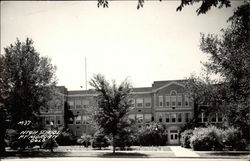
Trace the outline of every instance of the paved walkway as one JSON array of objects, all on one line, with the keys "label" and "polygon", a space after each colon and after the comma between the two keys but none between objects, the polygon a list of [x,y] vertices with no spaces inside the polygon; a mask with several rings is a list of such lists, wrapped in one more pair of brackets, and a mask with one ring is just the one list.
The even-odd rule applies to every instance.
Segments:
[{"label": "paved walkway", "polygon": [[171,149],[174,153],[176,157],[198,157],[200,156],[193,151],[189,149],[183,148],[179,146],[170,146]]}]

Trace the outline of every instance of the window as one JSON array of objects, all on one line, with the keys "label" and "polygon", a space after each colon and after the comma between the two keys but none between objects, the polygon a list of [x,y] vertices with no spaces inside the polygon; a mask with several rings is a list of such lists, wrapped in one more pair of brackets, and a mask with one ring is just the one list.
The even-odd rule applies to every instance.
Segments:
[{"label": "window", "polygon": [[155,113],[157,114],[159,122],[162,122],[163,114],[160,112]]},{"label": "window", "polygon": [[143,99],[141,98],[137,98],[136,101],[137,107],[143,107]]},{"label": "window", "polygon": [[203,113],[199,113],[198,116],[198,122],[203,122],[202,118],[203,116],[202,117]]},{"label": "window", "polygon": [[75,101],[76,108],[79,108],[77,109],[81,108],[81,102],[80,98],[77,98]]},{"label": "window", "polygon": [[143,123],[143,114],[137,114],[136,117],[138,123]]},{"label": "window", "polygon": [[68,123],[71,124],[75,123],[74,122],[74,117],[73,119],[72,117],[68,119]]},{"label": "window", "polygon": [[216,114],[212,114],[211,120],[212,122],[216,122]]},{"label": "window", "polygon": [[206,117],[205,113],[203,113],[203,122],[207,122],[207,115]]},{"label": "window", "polygon": [[182,113],[178,113],[178,122],[182,122]]},{"label": "window", "polygon": [[166,100],[166,107],[170,107],[170,96],[166,96],[165,98]]},{"label": "window", "polygon": [[48,126],[50,124],[49,117],[45,117],[45,122]]},{"label": "window", "polygon": [[89,106],[89,100],[85,99],[83,99],[82,102],[83,107],[86,108]]},{"label": "window", "polygon": [[187,95],[185,95],[185,106],[189,106],[189,96]]},{"label": "window", "polygon": [[170,120],[169,116],[170,118],[170,115],[169,114],[165,114],[166,120],[166,122],[169,122]]},{"label": "window", "polygon": [[73,100],[69,100],[68,103],[70,109],[73,109],[74,107],[74,101]]},{"label": "window", "polygon": [[144,115],[145,123],[150,123],[151,122],[152,114],[146,114]]},{"label": "window", "polygon": [[189,113],[187,113],[185,114],[186,122],[189,122]]},{"label": "window", "polygon": [[178,106],[182,106],[182,96],[180,94],[177,98],[177,104]]},{"label": "window", "polygon": [[57,124],[60,125],[61,123],[61,116],[56,116]]},{"label": "window", "polygon": [[55,124],[55,116],[50,116],[50,122],[54,122],[52,123]]},{"label": "window", "polygon": [[79,115],[77,116],[75,116],[75,124],[81,124],[81,116]]},{"label": "window", "polygon": [[145,98],[145,107],[151,107],[151,99],[152,98],[149,97]]},{"label": "window", "polygon": [[171,103],[172,107],[175,107],[176,105],[176,96],[171,96]]},{"label": "window", "polygon": [[176,117],[177,117],[175,113],[172,113],[171,116],[171,120],[172,122],[176,122]]},{"label": "window", "polygon": [[128,118],[131,119],[135,120],[135,114],[130,114],[129,113]]},{"label": "window", "polygon": [[83,124],[88,124],[89,122],[88,123],[89,119],[89,116],[85,115],[82,115],[82,120]]},{"label": "window", "polygon": [[223,117],[222,113],[218,113],[217,115],[218,119],[218,122],[222,122],[223,118]]},{"label": "window", "polygon": [[162,107],[163,105],[163,96],[159,96],[159,106]]}]

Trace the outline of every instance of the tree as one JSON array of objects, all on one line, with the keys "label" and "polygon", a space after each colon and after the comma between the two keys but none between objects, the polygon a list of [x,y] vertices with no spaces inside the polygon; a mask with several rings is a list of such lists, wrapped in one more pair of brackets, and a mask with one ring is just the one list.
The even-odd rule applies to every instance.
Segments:
[{"label": "tree", "polygon": [[55,73],[55,66],[52,65],[50,59],[46,57],[42,57],[35,49],[33,45],[33,41],[28,37],[25,42],[21,42],[17,39],[14,45],[12,44],[4,48],[4,54],[0,58],[1,65],[0,72],[0,102],[3,106],[0,108],[6,109],[7,119],[9,119],[11,124],[10,126],[13,128],[17,127],[18,122],[26,120],[31,120],[35,125],[39,125],[39,108],[47,106],[47,102],[50,100],[52,91],[54,88],[56,82]]},{"label": "tree", "polygon": [[225,84],[220,82],[216,80],[212,80],[209,76],[209,73],[205,73],[205,76],[199,76],[192,75],[187,79],[187,83],[185,85],[186,90],[192,100],[194,104],[194,115],[193,120],[192,120],[184,126],[183,130],[201,126],[205,126],[201,123],[200,125],[199,114],[203,113],[207,116],[209,117],[217,113],[226,113],[224,108],[228,90]]},{"label": "tree", "polygon": [[226,104],[227,109],[227,115],[229,119],[229,124],[238,127],[242,130],[244,136],[249,140],[250,118],[250,101],[249,103],[250,97],[250,41],[249,37],[250,23],[250,2],[245,2],[243,5],[238,7],[234,12],[233,16],[228,19],[228,21],[230,24],[228,28],[222,30],[222,35],[220,38],[218,35],[208,34],[209,35],[202,34],[200,47],[203,52],[209,55],[209,61],[203,64],[210,73],[218,74],[222,78],[222,82],[221,82],[224,86],[225,96],[223,99]]},{"label": "tree", "polygon": [[[181,0],[181,4],[177,7],[176,11],[180,11],[184,8],[182,7],[189,5],[193,5],[195,3],[201,3],[200,7],[196,10],[196,11],[198,15],[203,14],[204,14],[209,10],[210,10],[212,6],[220,8],[225,7],[230,7],[231,5],[230,0]],[[98,0],[97,7],[103,6],[103,8],[108,7],[108,0]],[[138,9],[142,8],[144,4],[144,0],[138,0],[138,2],[137,9]],[[161,1],[163,0],[158,0]]]},{"label": "tree", "polygon": [[117,139],[124,129],[130,126],[130,122],[129,122],[127,117],[126,117],[130,109],[131,103],[130,98],[131,94],[131,84],[126,80],[124,80],[118,87],[115,82],[114,80],[111,86],[108,82],[103,75],[98,74],[93,77],[90,82],[90,85],[93,86],[98,93],[97,99],[98,103],[98,107],[94,115],[94,120],[95,120],[97,124],[106,135],[110,135],[112,139],[113,147],[113,153],[115,153],[116,143]]}]

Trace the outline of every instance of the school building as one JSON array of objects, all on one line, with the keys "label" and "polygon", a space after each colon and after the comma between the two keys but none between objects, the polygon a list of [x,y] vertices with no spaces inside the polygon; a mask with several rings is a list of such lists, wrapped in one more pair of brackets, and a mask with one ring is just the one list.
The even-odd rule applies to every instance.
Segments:
[{"label": "school building", "polygon": [[[132,110],[130,112],[128,117],[137,120],[137,126],[141,129],[151,122],[156,122],[162,124],[167,128],[168,136],[168,140],[167,144],[172,145],[180,143],[178,136],[182,127],[194,117],[194,103],[185,89],[186,80],[168,80],[166,81],[154,81],[151,87],[133,88]],[[42,109],[41,112],[44,125],[49,127],[51,122],[53,122],[55,127],[61,128],[65,126],[65,121],[64,121],[66,113],[65,104],[66,103],[68,108],[67,108],[73,117],[69,119],[68,126],[74,134],[79,137],[84,133],[93,134],[94,131],[90,116],[93,112],[93,108],[98,106],[96,99],[97,93],[93,90],[77,90],[71,91],[63,86],[59,86],[57,96],[55,100],[51,105],[49,109]],[[214,120],[216,122],[222,121],[221,115],[216,114]],[[206,121],[204,115],[202,114],[201,122]]]}]

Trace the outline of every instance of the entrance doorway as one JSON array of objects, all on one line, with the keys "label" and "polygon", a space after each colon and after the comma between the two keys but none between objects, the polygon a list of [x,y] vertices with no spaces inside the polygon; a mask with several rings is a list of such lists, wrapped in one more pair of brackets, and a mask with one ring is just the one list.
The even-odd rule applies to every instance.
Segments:
[{"label": "entrance doorway", "polygon": [[179,143],[178,130],[170,130],[169,144],[174,145],[180,144]]}]

